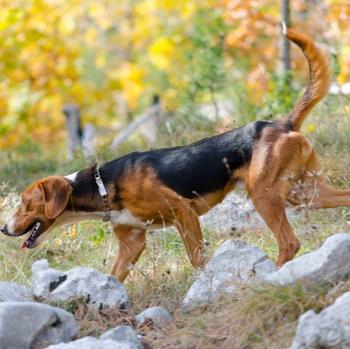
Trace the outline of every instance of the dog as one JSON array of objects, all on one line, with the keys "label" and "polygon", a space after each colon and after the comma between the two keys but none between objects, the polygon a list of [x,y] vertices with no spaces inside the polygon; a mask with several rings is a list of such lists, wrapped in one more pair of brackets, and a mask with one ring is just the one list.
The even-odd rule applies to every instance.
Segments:
[{"label": "dog", "polygon": [[293,258],[299,249],[300,245],[286,217],[285,207],[288,202],[293,205],[304,205],[311,208],[331,208],[350,204],[350,190],[339,190],[328,185],[321,173],[320,165],[311,143],[300,131],[300,127],[313,106],[327,94],[330,80],[328,61],[325,55],[314,43],[312,39],[291,29],[285,28],[284,34],[302,50],[309,64],[310,79],[306,90],[289,115],[276,121],[256,121],[239,128],[183,146],[131,153],[98,167],[92,166],[67,176],[51,176],[32,183],[22,194],[22,203],[13,216],[0,231],[9,236],[29,235],[20,248],[33,248],[43,241],[51,229],[60,225],[88,219],[101,219],[111,222],[114,233],[119,243],[119,248],[111,273],[122,283],[146,247],[146,231],[165,226],[175,226],[180,234],[192,265],[197,268],[204,267],[206,260],[202,235],[198,217],[223,200],[239,181],[244,182],[247,191],[255,207],[275,236],[279,247],[278,266],[282,265]]}]

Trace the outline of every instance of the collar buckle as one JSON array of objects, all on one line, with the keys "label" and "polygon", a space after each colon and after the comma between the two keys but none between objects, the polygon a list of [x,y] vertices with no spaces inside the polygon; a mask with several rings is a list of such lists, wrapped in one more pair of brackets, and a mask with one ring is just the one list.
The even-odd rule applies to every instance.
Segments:
[{"label": "collar buckle", "polygon": [[96,168],[94,176],[95,177],[95,181],[97,185],[99,193],[102,199],[104,208],[104,215],[102,219],[102,220],[106,222],[111,220],[111,210],[108,199],[108,192],[104,184],[99,171],[99,168]]}]

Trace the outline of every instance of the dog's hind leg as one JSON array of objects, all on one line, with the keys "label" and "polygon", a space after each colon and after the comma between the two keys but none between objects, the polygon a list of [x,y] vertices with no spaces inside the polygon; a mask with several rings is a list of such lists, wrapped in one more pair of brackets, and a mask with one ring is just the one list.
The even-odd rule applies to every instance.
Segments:
[{"label": "dog's hind leg", "polygon": [[329,185],[325,183],[319,182],[316,188],[317,192],[313,201],[310,206],[312,208],[335,208],[341,206],[350,206],[350,189],[344,190],[334,188]]},{"label": "dog's hind leg", "polygon": [[252,199],[254,206],[276,237],[279,249],[279,254],[277,262],[279,266],[292,259],[299,249],[300,245],[288,221],[285,211],[286,199],[291,187],[293,183],[287,178],[290,176],[295,176],[301,173],[311,153],[312,149],[305,137],[298,133],[293,132],[276,134],[271,133],[256,146],[248,172],[247,183],[247,189]]},{"label": "dog's hind leg", "polygon": [[114,232],[119,244],[118,252],[116,260],[112,268],[111,274],[117,278],[121,282],[123,282],[139,258],[146,246],[145,231],[141,229],[128,226],[117,226],[114,228]]},{"label": "dog's hind leg", "polygon": [[289,195],[288,201],[295,205],[303,205],[309,208],[335,208],[341,206],[350,206],[350,189],[337,189],[326,183],[326,179],[322,176],[320,165],[315,153],[313,152],[306,166],[306,171],[292,190]]},{"label": "dog's hind leg", "polygon": [[263,189],[258,189],[254,191],[251,196],[254,206],[276,237],[279,249],[279,254],[277,262],[278,267],[293,258],[299,249],[300,245],[287,219],[285,211],[285,201],[278,191],[278,187],[266,187]]}]

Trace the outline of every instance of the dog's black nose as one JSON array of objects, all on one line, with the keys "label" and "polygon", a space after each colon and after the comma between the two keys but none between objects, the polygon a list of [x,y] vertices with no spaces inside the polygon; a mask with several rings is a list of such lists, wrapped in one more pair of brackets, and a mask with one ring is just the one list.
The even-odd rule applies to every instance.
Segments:
[{"label": "dog's black nose", "polygon": [[3,228],[0,228],[0,232],[6,235],[9,235],[8,229],[6,224]]}]

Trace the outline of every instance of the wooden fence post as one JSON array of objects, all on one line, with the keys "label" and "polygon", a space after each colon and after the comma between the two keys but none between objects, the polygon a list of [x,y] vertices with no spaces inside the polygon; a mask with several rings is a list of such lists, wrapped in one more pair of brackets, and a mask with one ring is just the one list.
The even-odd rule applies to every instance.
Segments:
[{"label": "wooden fence post", "polygon": [[74,104],[66,104],[63,108],[63,112],[66,117],[66,125],[68,134],[67,145],[67,156],[69,160],[72,160],[76,151],[82,149],[84,157],[89,157],[94,155],[94,146],[93,144],[94,128],[91,124],[87,124],[82,130],[81,123],[80,114],[80,110],[78,106]]},{"label": "wooden fence post", "polygon": [[124,129],[114,138],[110,146],[111,150],[114,150],[123,143],[133,134],[137,131],[143,126],[149,128],[147,133],[142,132],[145,137],[147,138],[150,143],[155,141],[157,134],[157,130],[160,117],[161,119],[162,111],[161,104],[158,96],[153,99],[152,106],[145,112],[137,117]]}]

